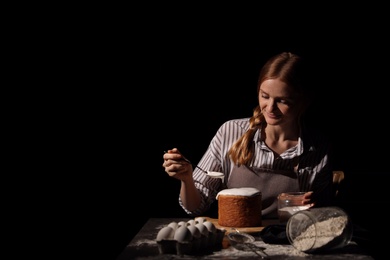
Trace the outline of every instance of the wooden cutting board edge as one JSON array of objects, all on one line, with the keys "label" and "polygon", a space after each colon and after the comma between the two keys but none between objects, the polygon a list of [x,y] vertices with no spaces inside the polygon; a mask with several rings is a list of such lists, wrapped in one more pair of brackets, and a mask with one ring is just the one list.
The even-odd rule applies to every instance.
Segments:
[{"label": "wooden cutting board edge", "polygon": [[218,219],[212,218],[205,216],[203,217],[201,217],[206,219],[214,224],[216,228],[221,229],[225,229],[227,233],[234,232],[234,228],[241,232],[252,233],[257,233],[264,229],[264,227],[273,224],[279,224],[279,221],[277,220],[272,219],[268,220],[262,220],[262,226],[256,227],[236,227],[238,228],[232,227],[225,227],[218,224]]}]

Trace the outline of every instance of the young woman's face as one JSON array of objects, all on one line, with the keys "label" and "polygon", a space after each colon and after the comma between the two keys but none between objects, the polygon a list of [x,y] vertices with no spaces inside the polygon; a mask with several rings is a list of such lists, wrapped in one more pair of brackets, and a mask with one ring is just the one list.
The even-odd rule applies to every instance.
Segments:
[{"label": "young woman's face", "polygon": [[258,95],[260,107],[263,112],[267,124],[272,125],[277,125],[288,124],[294,121],[295,122],[299,116],[300,110],[302,107],[302,103],[297,97],[296,93],[287,85],[283,82],[277,79],[268,79],[263,82],[260,86],[259,97]]}]

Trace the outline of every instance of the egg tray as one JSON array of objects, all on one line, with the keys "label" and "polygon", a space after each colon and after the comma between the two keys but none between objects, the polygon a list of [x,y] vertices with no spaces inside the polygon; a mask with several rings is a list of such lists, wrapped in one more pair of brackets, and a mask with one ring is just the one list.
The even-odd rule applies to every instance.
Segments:
[{"label": "egg tray", "polygon": [[160,230],[157,235],[156,240],[160,254],[192,255],[197,254],[203,254],[222,249],[222,243],[226,230],[217,228],[215,226],[212,222],[202,218],[196,218],[186,222],[182,221],[177,223],[176,222],[172,222]]}]

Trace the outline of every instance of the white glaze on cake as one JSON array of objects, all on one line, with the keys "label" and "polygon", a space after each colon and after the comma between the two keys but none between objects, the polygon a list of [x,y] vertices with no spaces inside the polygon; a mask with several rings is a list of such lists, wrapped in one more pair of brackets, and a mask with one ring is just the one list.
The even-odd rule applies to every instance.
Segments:
[{"label": "white glaze on cake", "polygon": [[236,188],[226,189],[222,190],[217,194],[216,199],[218,199],[219,195],[230,195],[243,196],[247,196],[249,197],[254,196],[258,194],[260,194],[260,192],[258,189],[250,187],[244,187],[240,188]]}]

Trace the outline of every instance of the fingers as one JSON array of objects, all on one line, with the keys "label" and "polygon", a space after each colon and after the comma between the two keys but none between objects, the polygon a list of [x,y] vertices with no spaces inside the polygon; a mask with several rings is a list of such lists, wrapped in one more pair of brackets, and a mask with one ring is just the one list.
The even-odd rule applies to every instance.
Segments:
[{"label": "fingers", "polygon": [[312,197],[313,191],[308,191],[310,192],[306,192],[303,197],[302,203],[305,205],[311,204],[310,205],[311,207],[314,206],[314,203],[312,203]]},{"label": "fingers", "polygon": [[175,177],[175,178],[183,180],[185,178],[187,178],[187,176],[191,176],[192,171],[190,170],[192,169],[188,168],[188,165],[173,164],[165,168],[165,172],[171,177]]},{"label": "fingers", "polygon": [[177,148],[174,148],[171,150],[164,151],[163,159],[164,159],[163,167],[171,166],[169,165],[171,164],[179,164],[183,165],[190,164],[192,163],[182,155]]},{"label": "fingers", "polygon": [[190,168],[188,163],[184,161],[177,161],[171,160],[167,160],[163,163],[163,167],[164,167],[166,172],[179,172],[185,171],[183,172],[189,171]]},{"label": "fingers", "polygon": [[164,162],[163,162],[162,166],[166,168],[171,166],[174,165],[179,166],[183,166],[190,165],[190,163],[185,160],[183,160],[183,158],[178,159],[180,160],[174,159],[164,158]]},{"label": "fingers", "polygon": [[176,175],[178,173],[176,172],[167,172],[170,177],[172,177]]},{"label": "fingers", "polygon": [[190,164],[186,161],[185,160],[184,156],[181,154],[177,148],[173,148],[164,152],[163,157],[164,161],[162,165],[165,169],[165,172],[170,176],[181,175],[185,174],[184,175],[188,172],[191,172],[191,167],[189,167]]},{"label": "fingers", "polygon": [[184,157],[179,151],[177,148],[173,148],[173,149],[165,151],[164,150],[164,154],[163,156],[164,160],[170,160],[168,159],[176,160],[174,159],[178,160],[184,158]]},{"label": "fingers", "polygon": [[303,199],[306,200],[310,200],[312,196],[313,192],[314,191],[310,191],[303,194]]}]

